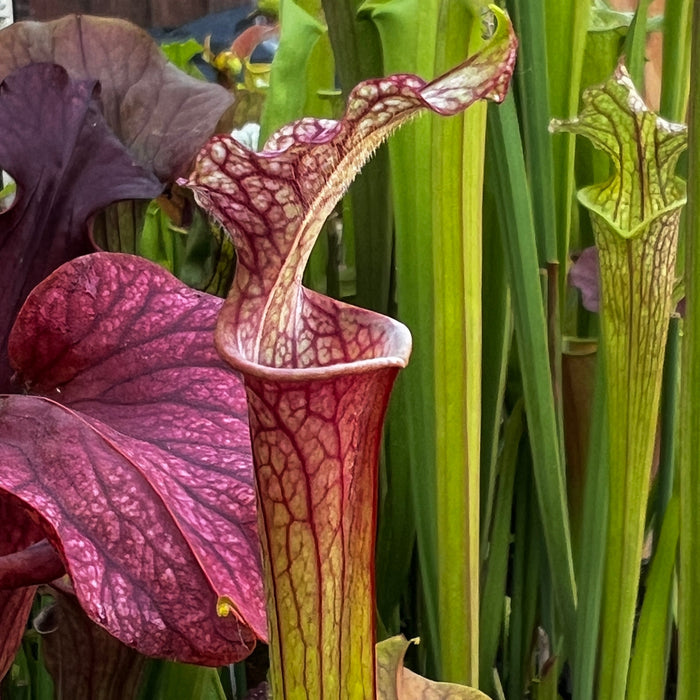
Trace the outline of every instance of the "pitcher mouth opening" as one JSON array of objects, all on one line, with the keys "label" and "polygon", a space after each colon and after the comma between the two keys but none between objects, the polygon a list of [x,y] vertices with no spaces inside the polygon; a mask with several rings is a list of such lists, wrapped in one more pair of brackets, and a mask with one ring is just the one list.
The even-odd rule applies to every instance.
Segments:
[{"label": "pitcher mouth opening", "polygon": [[[331,344],[321,344],[330,337],[316,330],[319,319],[313,313],[299,320],[304,328],[286,341],[293,349],[289,361],[265,362],[258,347],[255,354],[236,333],[233,321],[236,317],[235,302],[224,304],[217,323],[214,341],[220,356],[235,369],[247,375],[274,381],[311,381],[345,375],[365,373],[393,367],[399,369],[407,365],[412,346],[412,339],[409,329],[398,321],[378,313],[335,300],[323,298],[329,318],[347,331],[344,337],[333,336]],[[304,290],[310,299],[322,298],[314,292]],[[274,349],[267,348],[272,356]]]},{"label": "pitcher mouth opening", "polygon": [[237,355],[225,354],[224,358],[232,368],[243,374],[270,381],[291,382],[299,382],[316,381],[341,376],[366,373],[392,368],[401,369],[406,366],[407,360],[401,357],[389,356],[341,363],[319,367],[280,368],[253,362]]}]

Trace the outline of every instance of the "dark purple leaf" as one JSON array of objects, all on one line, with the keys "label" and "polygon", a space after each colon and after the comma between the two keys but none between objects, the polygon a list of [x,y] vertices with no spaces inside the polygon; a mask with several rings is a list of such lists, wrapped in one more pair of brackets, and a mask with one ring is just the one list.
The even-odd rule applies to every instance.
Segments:
[{"label": "dark purple leaf", "polygon": [[64,66],[72,78],[96,80],[101,83],[103,112],[108,125],[142,165],[149,168],[164,182],[183,173],[205,140],[212,134],[219,119],[233,102],[233,97],[224,88],[191,78],[168,62],[148,33],[128,22],[116,19],[71,15],[51,22],[19,22],[0,32],[0,78],[4,78],[17,68],[31,63],[50,62]]},{"label": "dark purple leaf", "polygon": [[222,300],[190,289],[153,263],[131,256],[100,253],[65,264],[32,293],[20,313],[10,339],[10,357],[28,389],[46,396],[7,396],[0,406],[0,488],[16,495],[46,523],[45,534],[61,554],[81,605],[90,617],[123,642],[148,655],[167,656],[194,663],[218,665],[242,658],[266,632],[256,524],[255,501],[245,397],[240,378],[219,358],[213,346],[213,329]]},{"label": "dark purple leaf", "polygon": [[99,90],[94,81],[73,81],[62,67],[51,64],[35,64],[19,70],[5,79],[0,88],[0,165],[17,180],[17,195],[12,207],[0,216],[0,391],[8,391],[10,374],[6,354],[7,339],[13,318],[31,289],[63,262],[91,250],[86,221],[97,210],[116,200],[155,196],[162,190],[158,180],[133,162],[133,158],[106,125],[100,113]]}]

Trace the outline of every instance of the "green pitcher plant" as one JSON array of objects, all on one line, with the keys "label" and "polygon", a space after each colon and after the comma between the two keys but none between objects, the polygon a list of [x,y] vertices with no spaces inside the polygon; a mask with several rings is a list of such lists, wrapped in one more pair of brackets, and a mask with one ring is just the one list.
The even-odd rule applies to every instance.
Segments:
[{"label": "green pitcher plant", "polygon": [[[305,118],[284,127],[271,136],[261,153],[252,152],[228,136],[215,136],[198,156],[193,173],[185,183],[232,236],[238,255],[234,281],[217,323],[215,342],[221,356],[245,378],[254,459],[259,531],[262,544],[270,645],[272,693],[275,698],[329,698],[420,697],[429,690],[411,674],[400,670],[405,644],[394,641],[382,657],[375,650],[375,590],[373,570],[377,503],[377,461],[383,420],[394,378],[410,357],[411,337],[407,327],[382,315],[344,304],[302,287],[302,273],[322,225],[366,159],[396,128],[426,109],[445,116],[459,113],[478,99],[503,100],[515,62],[516,40],[506,14],[493,7],[499,25],[485,48],[456,68],[428,83],[412,74],[395,75],[363,82],[352,91],[342,121]],[[455,697],[485,697],[475,690],[444,686]],[[388,687],[377,684],[378,677],[387,679]]]},{"label": "green pitcher plant", "polygon": [[602,329],[602,349],[605,361],[609,431],[610,493],[607,548],[604,580],[598,697],[616,700],[625,696],[635,617],[648,495],[658,416],[666,338],[672,309],[680,213],[685,201],[685,183],[673,174],[677,159],[686,146],[686,126],[664,120],[651,112],[636,90],[623,64],[619,64],[612,77],[604,84],[584,91],[580,116],[569,121],[552,121],[552,129],[583,135],[611,157],[615,172],[606,182],[581,189],[578,199],[590,212],[600,266]]}]

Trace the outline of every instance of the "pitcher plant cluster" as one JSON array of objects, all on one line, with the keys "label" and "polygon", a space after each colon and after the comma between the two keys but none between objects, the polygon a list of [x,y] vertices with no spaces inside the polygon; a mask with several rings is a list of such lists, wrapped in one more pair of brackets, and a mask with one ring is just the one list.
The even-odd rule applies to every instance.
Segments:
[{"label": "pitcher plant cluster", "polygon": [[[143,31],[121,20],[72,15],[49,23],[22,22],[0,31],[0,157],[5,187],[0,229],[0,673],[6,697],[131,697],[416,698],[690,699],[700,695],[695,519],[700,491],[692,448],[675,449],[680,419],[694,442],[695,410],[693,377],[696,171],[689,166],[689,185],[675,173],[689,137],[683,119],[690,100],[690,152],[695,152],[695,86],[689,86],[692,23],[700,24],[688,1],[666,0],[660,117],[642,97],[647,36],[661,27],[643,0],[634,14],[591,1],[513,0],[504,6],[431,0],[282,0],[226,48],[190,42],[160,47]],[[261,126],[260,151],[230,135],[252,120]],[[218,71],[219,84],[206,82],[188,60],[199,54]],[[252,61],[258,42],[280,41],[271,65]]]}]

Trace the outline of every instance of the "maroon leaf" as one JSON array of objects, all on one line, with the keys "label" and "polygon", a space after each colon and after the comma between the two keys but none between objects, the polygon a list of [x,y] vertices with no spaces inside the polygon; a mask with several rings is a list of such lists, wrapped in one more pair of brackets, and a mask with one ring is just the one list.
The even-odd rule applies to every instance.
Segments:
[{"label": "maroon leaf", "polygon": [[11,591],[0,591],[0,629],[2,629],[2,639],[0,643],[0,679],[2,679],[12,666],[14,660],[21,643],[25,629],[27,618],[31,609],[33,599],[36,591],[36,587],[27,587]]},{"label": "maroon leaf", "polygon": [[0,557],[0,590],[9,590],[36,585],[59,578],[65,574],[65,568],[61,559],[55,549],[45,538],[25,548]]},{"label": "maroon leaf", "polygon": [[19,22],[0,32],[0,78],[4,78],[15,69],[30,63],[49,62],[64,66],[72,78],[96,80],[101,83],[103,112],[108,125],[141,163],[150,169],[164,182],[184,172],[205,139],[212,134],[219,119],[234,99],[224,88],[191,78],[168,62],[156,44],[146,32],[124,20],[75,15],[70,15],[51,22]]},{"label": "maroon leaf", "polygon": [[[3,131],[0,165],[17,179],[20,190],[14,208],[0,219],[0,297],[4,300],[0,314],[0,391],[10,390],[7,368],[6,343],[11,321],[28,292],[58,265],[90,250],[84,224],[89,215],[117,200],[155,197],[161,189],[149,172],[166,182],[182,172],[233,100],[225,89],[192,79],[167,62],[156,44],[144,31],[125,21],[72,15],[50,23],[20,22],[0,32],[0,78],[5,79],[15,70],[32,64],[51,63],[61,64],[74,82],[67,81],[60,69],[42,68],[15,78],[0,91],[0,121]],[[116,141],[107,148],[101,138],[107,132],[99,112],[104,111],[106,123],[130,151],[116,156]],[[136,204],[127,211],[129,223],[143,213]],[[128,238],[128,228],[119,227],[119,240]],[[134,159],[147,169],[143,172],[137,169]],[[98,80],[102,93],[93,95]],[[133,240],[126,243],[133,250]]]},{"label": "maroon leaf", "polygon": [[20,69],[5,79],[0,88],[0,165],[17,180],[17,195],[12,207],[0,215],[0,346],[0,391],[8,391],[10,374],[6,352],[7,340],[13,318],[31,289],[60,264],[90,250],[86,221],[97,210],[116,200],[157,195],[162,188],[158,180],[133,162],[133,158],[105,124],[100,112],[99,91],[94,81],[72,81],[62,67],[51,64],[36,64]]},{"label": "maroon leaf", "polygon": [[216,354],[211,339],[221,300],[189,289],[157,265],[132,256],[99,253],[65,264],[29,295],[10,337],[10,357],[28,388],[47,397],[7,396],[0,406],[0,488],[14,494],[43,518],[45,534],[61,554],[80,602],[88,615],[120,640],[146,654],[172,657],[188,662],[218,665],[242,658],[266,632],[245,399],[241,381]]},{"label": "maroon leaf", "polygon": [[[0,679],[4,676],[11,666],[22,639],[36,587],[29,586],[12,591],[8,590],[0,590],[0,652]],[[19,502],[12,497],[0,498],[0,558],[10,553],[21,550],[42,539],[43,533]]]}]

